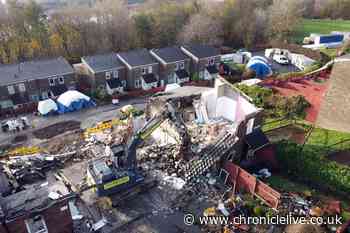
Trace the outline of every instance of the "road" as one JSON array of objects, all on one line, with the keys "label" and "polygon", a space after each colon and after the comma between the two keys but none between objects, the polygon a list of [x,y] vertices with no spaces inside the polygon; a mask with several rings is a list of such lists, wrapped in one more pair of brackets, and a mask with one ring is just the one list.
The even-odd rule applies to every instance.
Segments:
[{"label": "road", "polygon": [[26,115],[29,121],[34,128],[23,131],[16,133],[8,133],[0,132],[0,145],[6,144],[10,144],[12,140],[15,136],[25,134],[30,135],[35,130],[42,128],[61,122],[73,120],[81,122],[81,128],[85,129],[94,125],[99,122],[115,118],[119,116],[119,110],[124,106],[129,105],[133,105],[137,108],[143,110],[146,104],[147,98],[143,97],[138,98],[134,98],[129,100],[122,101],[117,105],[106,105],[100,106],[93,108],[84,109],[80,111],[54,116],[42,117],[43,116]]}]

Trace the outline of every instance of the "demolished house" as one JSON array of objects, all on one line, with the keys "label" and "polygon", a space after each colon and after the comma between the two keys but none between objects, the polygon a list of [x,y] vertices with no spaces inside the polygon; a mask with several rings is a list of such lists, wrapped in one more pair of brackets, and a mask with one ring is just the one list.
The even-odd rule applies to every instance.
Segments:
[{"label": "demolished house", "polygon": [[73,200],[76,195],[70,192],[62,182],[58,181],[57,182],[53,176],[43,183],[26,186],[24,190],[15,193],[1,198],[0,200],[1,214],[0,219],[1,217],[0,233],[19,233],[23,232],[34,233],[42,232],[59,233],[69,233],[73,232],[73,221],[69,206],[69,202]]}]

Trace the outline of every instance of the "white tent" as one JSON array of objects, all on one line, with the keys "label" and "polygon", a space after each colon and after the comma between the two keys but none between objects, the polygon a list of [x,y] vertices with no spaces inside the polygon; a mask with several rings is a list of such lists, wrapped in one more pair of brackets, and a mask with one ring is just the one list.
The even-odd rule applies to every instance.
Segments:
[{"label": "white tent", "polygon": [[95,104],[91,99],[91,98],[75,90],[70,90],[60,95],[57,100],[58,110],[58,111],[61,115],[63,113],[76,111],[81,109],[93,106],[95,106]]},{"label": "white tent", "polygon": [[40,101],[38,104],[38,112],[42,115],[46,115],[52,112],[56,112],[58,109],[57,105],[52,99],[48,99],[46,100]]},{"label": "white tent", "polygon": [[67,107],[71,105],[73,102],[83,100],[90,101],[90,97],[87,96],[75,90],[69,90],[62,94],[61,94],[57,100],[57,102],[58,102],[63,105]]}]

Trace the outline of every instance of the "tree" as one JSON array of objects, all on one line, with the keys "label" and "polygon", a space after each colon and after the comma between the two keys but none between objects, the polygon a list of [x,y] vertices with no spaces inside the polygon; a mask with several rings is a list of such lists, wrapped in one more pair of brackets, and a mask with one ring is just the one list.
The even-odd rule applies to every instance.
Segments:
[{"label": "tree", "polygon": [[269,9],[269,31],[270,37],[280,40],[284,40],[289,38],[300,21],[304,10],[303,1],[301,0],[292,0],[294,1],[286,0],[274,0],[273,3]]},{"label": "tree", "polygon": [[152,40],[153,36],[152,26],[154,22],[153,23],[153,18],[148,14],[144,13],[140,13],[134,16],[134,21],[136,33],[138,40],[138,45],[141,47],[152,48],[154,43]]},{"label": "tree", "polygon": [[179,41],[182,43],[201,43],[206,44],[219,45],[223,42],[222,38],[223,34],[222,25],[220,19],[212,17],[206,13],[198,13],[200,14],[193,15],[182,31],[179,36]]}]

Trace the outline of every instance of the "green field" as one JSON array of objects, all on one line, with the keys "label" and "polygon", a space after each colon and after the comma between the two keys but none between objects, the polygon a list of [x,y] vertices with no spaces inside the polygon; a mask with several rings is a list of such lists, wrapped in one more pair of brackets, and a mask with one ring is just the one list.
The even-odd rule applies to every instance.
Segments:
[{"label": "green field", "polygon": [[332,31],[350,31],[350,20],[318,20],[304,19],[300,25],[296,28],[295,34],[292,40],[294,42],[302,43],[304,37],[309,36],[311,32],[312,33],[328,34]]}]

